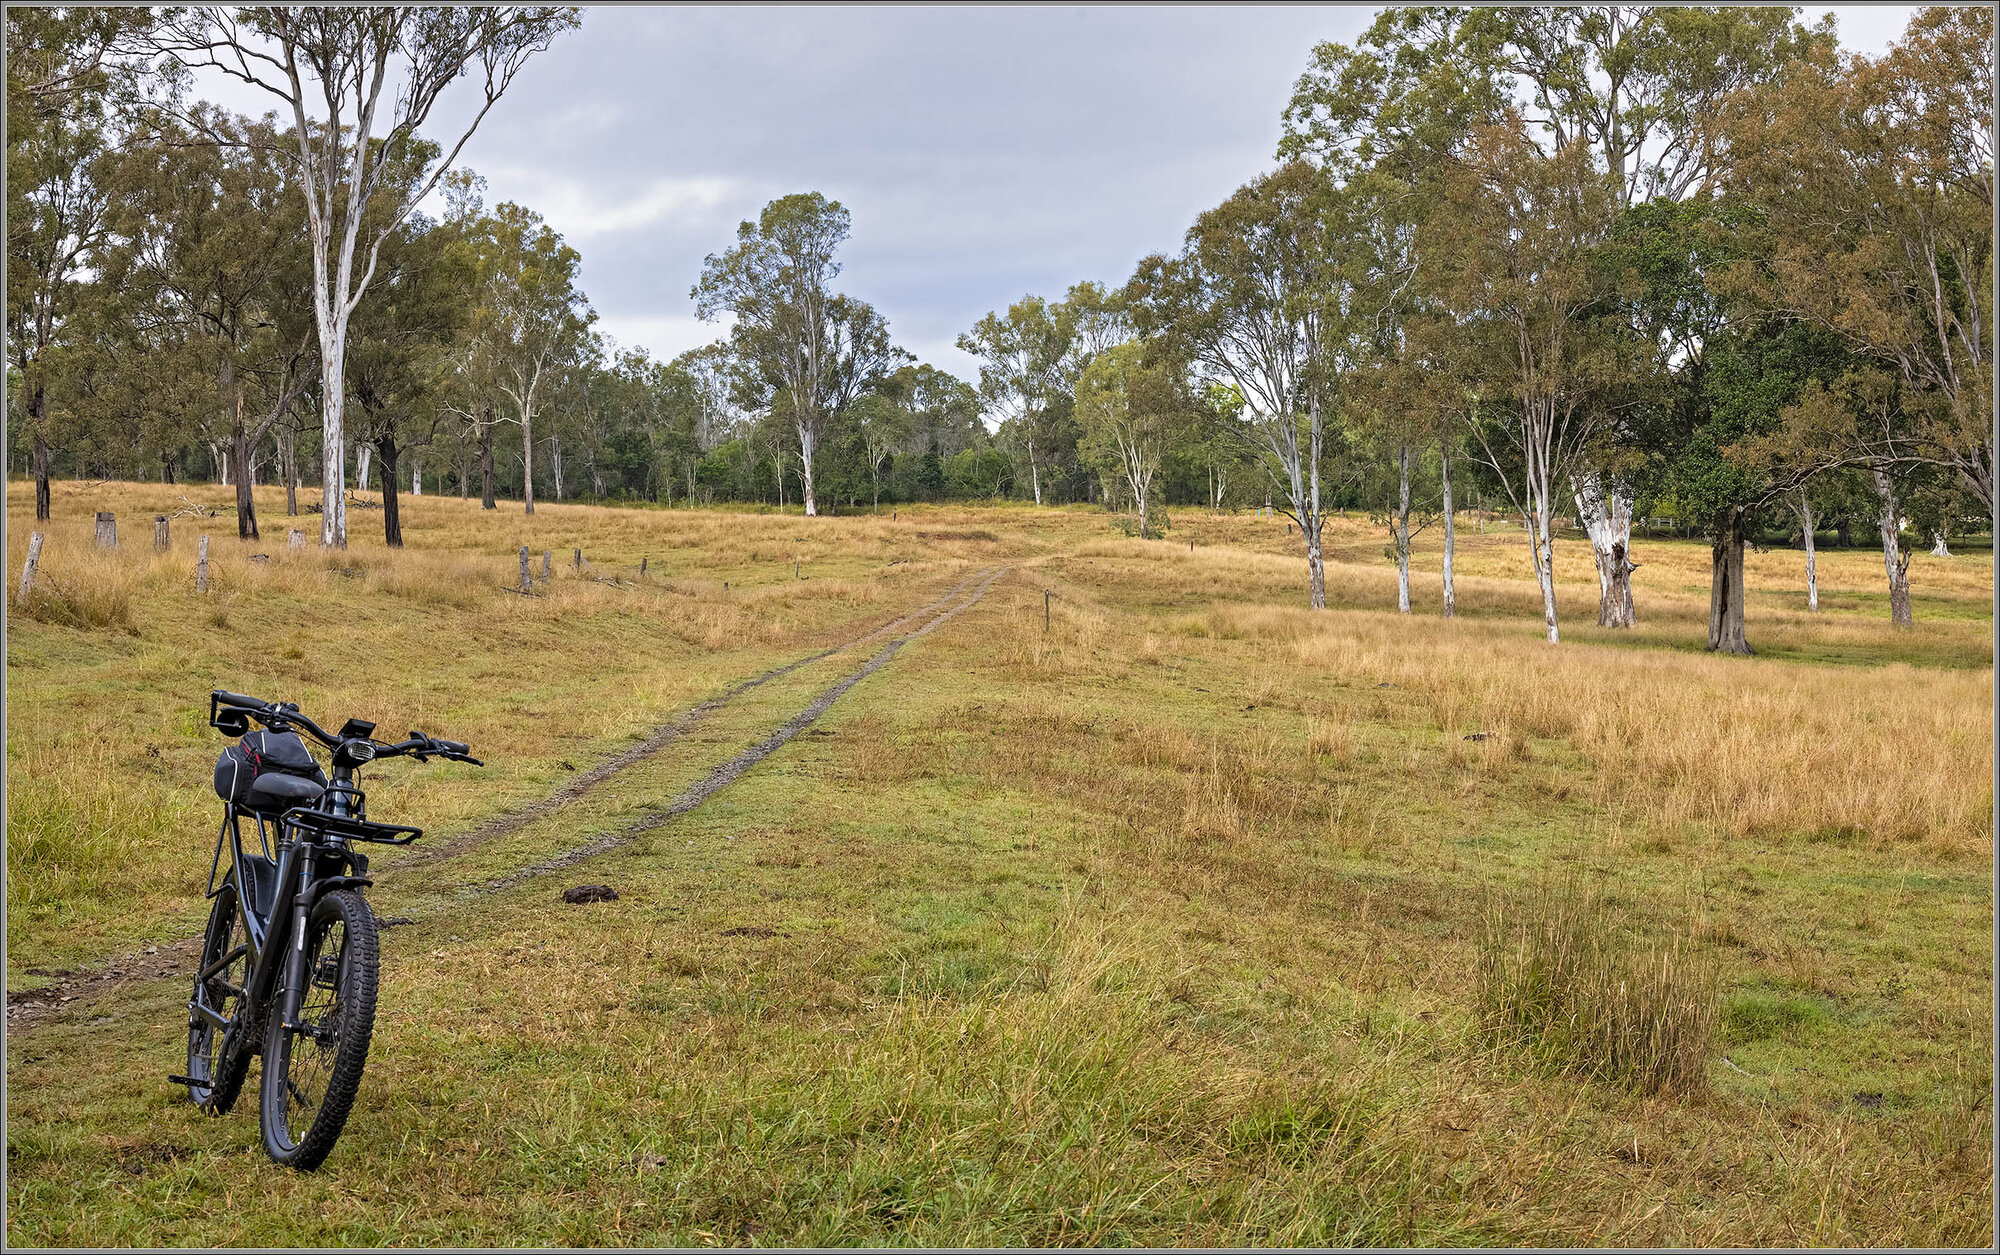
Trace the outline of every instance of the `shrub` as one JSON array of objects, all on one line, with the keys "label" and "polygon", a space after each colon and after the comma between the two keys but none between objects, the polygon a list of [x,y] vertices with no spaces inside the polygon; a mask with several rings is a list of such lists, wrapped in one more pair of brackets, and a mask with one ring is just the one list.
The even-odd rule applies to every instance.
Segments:
[{"label": "shrub", "polygon": [[1573,881],[1546,885],[1518,909],[1491,912],[1480,949],[1478,980],[1482,1029],[1494,1043],[1521,1047],[1545,1064],[1647,1093],[1694,1091],[1705,1083],[1707,1057],[1719,1016],[1714,961],[1689,939],[1676,935],[1656,944],[1637,944],[1630,925],[1598,895]]},{"label": "shrub", "polygon": [[131,628],[130,593],[125,581],[63,577],[45,570],[40,573],[28,596],[14,608],[25,617],[43,622],[80,629]]}]

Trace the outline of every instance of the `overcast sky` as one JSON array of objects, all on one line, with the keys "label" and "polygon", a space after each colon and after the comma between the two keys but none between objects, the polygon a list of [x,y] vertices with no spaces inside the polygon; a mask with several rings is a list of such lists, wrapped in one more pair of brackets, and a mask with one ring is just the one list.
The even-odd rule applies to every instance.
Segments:
[{"label": "overcast sky", "polygon": [[[838,286],[882,309],[897,340],[921,358],[976,380],[976,366],[952,342],[980,316],[1031,292],[1054,297],[1081,278],[1120,284],[1145,254],[1174,249],[1193,218],[1272,163],[1282,108],[1316,40],[1351,40],[1372,20],[1374,8],[593,8],[580,28],[527,66],[460,158],[489,180],[488,205],[511,199],[538,211],[582,253],[582,283],[610,336],[667,357],[717,338],[720,328],[696,321],[688,295],[705,255],[728,247],[737,223],[784,193],[816,189],[846,205],[854,224]],[[1844,44],[1875,54],[1902,30],[1910,8],[1838,8]],[[446,93],[429,133],[449,142],[476,90],[462,85]],[[214,93],[227,104],[261,113],[267,105],[237,92]]]}]

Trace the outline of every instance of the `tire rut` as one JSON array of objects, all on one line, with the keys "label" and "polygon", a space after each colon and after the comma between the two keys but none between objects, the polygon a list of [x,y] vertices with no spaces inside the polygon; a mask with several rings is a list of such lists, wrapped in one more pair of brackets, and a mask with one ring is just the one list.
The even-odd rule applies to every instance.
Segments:
[{"label": "tire rut", "polygon": [[454,857],[482,844],[517,831],[542,818],[624,770],[656,754],[680,738],[707,717],[749,691],[843,651],[893,631],[949,602],[980,576],[976,574],[947,590],[943,595],[893,621],[817,653],[805,656],[732,686],[720,694],[686,710],[657,729],[644,740],[586,770],[556,792],[497,817],[460,836],[416,850],[394,864],[396,872]]},{"label": "tire rut", "polygon": [[[859,679],[883,665],[907,641],[926,633],[981,598],[1000,572],[988,570],[962,580],[939,597],[883,625],[827,649],[800,658],[738,684],[677,716],[640,743],[594,766],[556,793],[495,819],[462,836],[405,859],[384,873],[438,861],[515,831],[552,812],[607,779],[664,749],[709,715],[749,691],[840,652],[893,632],[951,602],[983,575],[987,577],[972,598],[894,642],[807,708],[813,714],[802,722],[796,717],[758,747],[755,759],[742,754],[718,771],[735,768],[680,810],[642,821],[652,827],[693,806],[795,735]],[[51,1019],[64,1008],[137,983],[187,976],[200,949],[199,934],[110,960],[104,966],[52,972],[54,983],[36,990],[8,992],[5,1031],[21,1033]],[[575,851],[520,874],[511,883],[566,866],[588,855]],[[621,844],[642,830],[634,828],[612,845]],[[668,806],[679,806],[686,792]],[[482,889],[487,893],[505,885]]]},{"label": "tire rut", "polygon": [[1005,569],[991,571],[970,598],[940,614],[920,628],[890,642],[859,667],[830,686],[778,729],[726,762],[660,808],[616,832],[515,873],[471,887],[476,896],[504,890],[618,848],[692,810],[766,758],[818,719],[831,705],[862,680],[887,664],[904,645],[930,632],[981,600]]}]

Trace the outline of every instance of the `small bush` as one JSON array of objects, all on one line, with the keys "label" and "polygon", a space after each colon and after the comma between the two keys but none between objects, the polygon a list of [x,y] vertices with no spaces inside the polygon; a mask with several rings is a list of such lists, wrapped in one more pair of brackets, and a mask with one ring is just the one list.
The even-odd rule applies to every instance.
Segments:
[{"label": "small bush", "polygon": [[1705,1083],[1707,1058],[1719,1015],[1714,962],[1690,940],[1677,936],[1647,947],[1634,943],[1629,925],[1600,897],[1574,882],[1544,886],[1527,904],[1515,911],[1496,910],[1490,915],[1479,957],[1480,1012],[1483,1030],[1496,1043],[1522,1047],[1547,1064],[1646,1093],[1694,1091]]},{"label": "small bush", "polygon": [[43,570],[39,575],[27,598],[14,607],[17,613],[38,621],[80,629],[131,628],[129,589],[124,580],[93,580],[61,577]]}]

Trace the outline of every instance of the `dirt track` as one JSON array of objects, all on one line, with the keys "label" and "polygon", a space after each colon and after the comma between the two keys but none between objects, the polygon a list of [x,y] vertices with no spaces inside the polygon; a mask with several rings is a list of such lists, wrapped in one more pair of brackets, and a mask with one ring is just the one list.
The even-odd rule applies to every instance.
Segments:
[{"label": "dirt track", "polygon": [[[458,856],[483,843],[517,830],[669,745],[710,714],[746,692],[841,651],[888,634],[946,605],[922,626],[895,638],[860,666],[831,685],[784,724],[655,811],[622,830],[501,879],[476,886],[473,892],[486,895],[577,863],[621,845],[693,809],[810,726],[842,695],[888,662],[909,641],[925,635],[980,600],[1004,571],[990,568],[955,585],[942,596],[858,637],[758,675],[668,721],[642,742],[593,767],[550,796],[510,812],[405,862],[403,866]],[[47,974],[57,979],[39,990],[8,992],[6,1026],[8,1032],[29,1031],[75,1003],[95,1001],[130,984],[172,978],[191,971],[201,947],[199,936],[152,946],[100,966]],[[986,576],[969,599],[950,605],[980,575]]]}]

